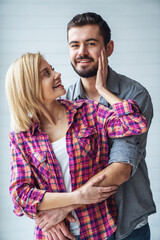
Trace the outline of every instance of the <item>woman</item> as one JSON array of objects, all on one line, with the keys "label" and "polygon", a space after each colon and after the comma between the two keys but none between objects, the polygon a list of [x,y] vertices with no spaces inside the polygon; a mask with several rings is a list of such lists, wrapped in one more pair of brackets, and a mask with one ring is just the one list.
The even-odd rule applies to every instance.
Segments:
[{"label": "woman", "polygon": [[[53,209],[70,206],[70,211],[75,209],[77,221],[70,226],[75,236],[80,235],[80,239],[107,239],[116,231],[116,213],[113,198],[107,199],[107,188],[97,186],[103,180],[103,176],[95,180],[90,179],[96,174],[108,166],[108,142],[107,137],[120,137],[138,134],[147,131],[147,125],[145,119],[140,113],[139,108],[134,100],[123,101],[107,90],[104,84],[107,74],[104,49],[99,59],[99,64],[96,85],[97,91],[114,107],[110,110],[97,102],[85,100],[80,100],[76,102],[71,102],[64,100],[56,100],[66,92],[61,82],[61,75],[55,71],[39,53],[35,54],[28,53],[24,55],[12,64],[7,73],[6,80],[6,90],[11,113],[12,125],[13,130],[10,134],[11,162],[11,176],[10,191],[14,205],[14,213],[19,216],[26,215],[32,218],[36,218],[38,214],[38,210],[44,210]],[[35,239],[47,239],[39,227],[36,225],[35,234]],[[113,194],[116,189],[113,186]]]}]

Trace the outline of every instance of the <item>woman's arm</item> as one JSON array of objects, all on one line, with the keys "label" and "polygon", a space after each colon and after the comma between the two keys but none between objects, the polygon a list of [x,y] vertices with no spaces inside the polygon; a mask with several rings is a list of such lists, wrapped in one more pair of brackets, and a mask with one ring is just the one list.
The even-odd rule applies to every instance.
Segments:
[{"label": "woman's arm", "polygon": [[88,204],[97,203],[102,201],[107,198],[107,188],[97,187],[100,182],[104,179],[103,175],[95,181],[90,182],[86,190],[80,189],[74,192],[67,193],[61,192],[48,192],[44,189],[42,190],[35,186],[35,178],[33,174],[32,167],[29,163],[23,150],[19,145],[15,137],[13,137],[10,144],[11,148],[11,153],[12,157],[11,164],[11,173],[10,192],[14,205],[15,213],[20,216],[24,214],[32,218],[35,218],[37,214],[37,210],[45,210],[63,207],[69,206],[75,204],[82,204],[80,205]]},{"label": "woman's arm", "polygon": [[147,131],[148,129],[147,123],[145,118],[141,113],[141,111],[136,101],[132,100],[123,100],[119,98],[108,90],[106,86],[107,72],[107,61],[105,56],[105,52],[103,49],[99,58],[99,64],[97,74],[96,83],[95,85],[98,92],[111,106],[112,104],[112,109],[109,109],[100,103],[97,107],[97,120],[100,125],[100,128],[104,128],[110,138],[118,138],[128,136],[141,134]]},{"label": "woman's arm", "polygon": [[106,82],[107,77],[108,73],[108,67],[107,60],[106,56],[105,49],[102,49],[101,52],[99,59],[98,65],[98,69],[97,73],[96,82],[95,86],[99,94],[111,105],[122,102],[123,100],[118,97],[112,93],[107,89]]},{"label": "woman's arm", "polygon": [[14,206],[14,212],[19,216],[26,215],[32,218],[37,217],[37,210],[46,210],[64,207],[77,204],[83,205],[87,204],[91,204],[100,202],[104,200],[108,197],[108,189],[104,187],[97,187],[100,182],[104,179],[103,175],[98,178],[94,181],[90,182],[85,189],[77,189],[77,191],[69,193],[59,192],[46,192],[45,188],[44,190],[38,189],[35,185],[35,179],[32,170],[32,166],[28,162],[25,157],[18,145],[14,143],[11,143],[12,160],[11,161],[11,173],[10,192]]},{"label": "woman's arm", "polygon": [[77,205],[81,206],[87,204],[92,204],[100,202],[104,200],[108,197],[108,188],[106,187],[97,187],[104,178],[104,175],[101,175],[101,176],[88,183],[84,188],[82,187],[73,192],[69,192],[61,193],[57,192],[57,193],[46,192],[42,200],[38,205],[38,210],[46,210],[69,206],[73,205]]}]

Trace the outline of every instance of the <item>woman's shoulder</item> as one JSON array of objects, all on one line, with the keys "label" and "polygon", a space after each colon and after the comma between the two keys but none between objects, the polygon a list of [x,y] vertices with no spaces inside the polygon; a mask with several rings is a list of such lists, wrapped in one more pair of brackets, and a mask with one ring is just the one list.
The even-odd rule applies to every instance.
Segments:
[{"label": "woman's shoulder", "polygon": [[25,131],[20,131],[18,132],[14,131],[10,131],[9,133],[9,137],[12,142],[22,143],[24,140],[25,139],[29,139],[32,135],[33,128],[31,127],[29,130]]},{"label": "woman's shoulder", "polygon": [[83,99],[72,101],[62,99],[58,100],[62,103],[61,104],[65,105],[67,107],[76,109],[74,108],[76,108],[79,109],[77,108],[93,107],[97,106],[99,103],[96,101],[91,100]]}]

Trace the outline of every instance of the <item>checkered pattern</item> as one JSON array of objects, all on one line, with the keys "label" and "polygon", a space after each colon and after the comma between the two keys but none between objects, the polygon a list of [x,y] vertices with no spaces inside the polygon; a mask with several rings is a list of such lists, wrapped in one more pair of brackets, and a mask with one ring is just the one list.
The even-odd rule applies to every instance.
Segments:
[{"label": "checkered pattern", "polygon": [[[85,100],[80,100],[73,102],[63,100],[59,100],[65,107],[67,111],[69,128],[66,135],[67,149],[68,154],[72,188],[74,190],[86,183],[92,176],[107,167],[108,163],[108,136],[112,138],[127,136],[131,135],[140,134],[147,131],[147,124],[145,118],[141,116],[139,108],[134,100],[123,101],[122,103],[114,104],[112,110],[96,102]],[[14,205],[14,213],[19,216],[26,215],[35,219],[37,212],[37,206],[41,201],[46,191],[51,192],[65,192],[65,188],[60,168],[57,161],[47,135],[41,129],[39,123],[34,123],[32,128],[28,131],[19,133],[14,132],[10,133],[11,163],[11,174],[10,191]],[[116,216],[117,214],[113,197],[111,197],[101,203],[86,205],[80,208],[76,209],[80,228],[80,237],[85,240],[88,239],[92,240],[106,239],[114,233],[116,229]],[[37,225],[35,231],[35,239],[47,239]]]}]

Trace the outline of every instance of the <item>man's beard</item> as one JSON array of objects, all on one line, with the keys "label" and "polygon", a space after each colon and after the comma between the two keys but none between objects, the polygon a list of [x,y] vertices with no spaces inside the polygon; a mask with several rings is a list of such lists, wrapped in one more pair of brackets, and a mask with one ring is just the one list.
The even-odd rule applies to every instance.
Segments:
[{"label": "man's beard", "polygon": [[[71,61],[71,64],[76,73],[81,77],[86,78],[92,77],[97,75],[98,67],[98,63],[95,67],[94,65],[91,69],[86,69],[85,65],[83,68],[83,65],[81,70],[76,69],[76,66],[73,65]],[[79,57],[81,58],[76,59],[75,64],[77,64],[77,60],[80,59],[88,59],[92,60],[94,59],[85,56],[83,57]]]}]

